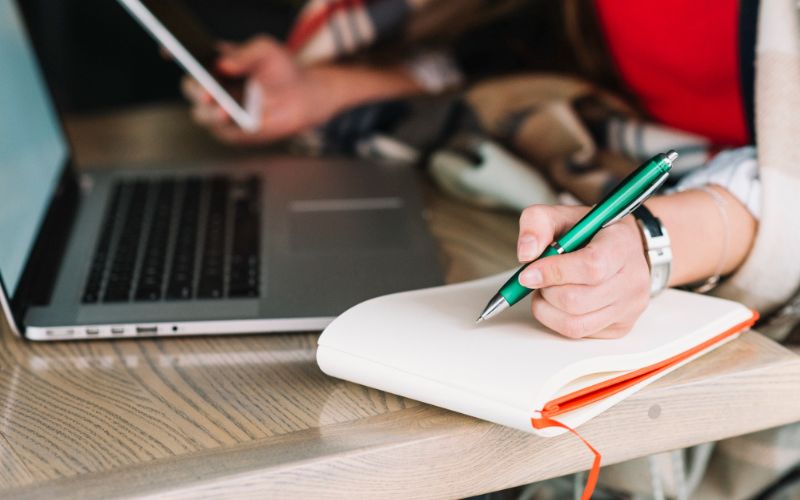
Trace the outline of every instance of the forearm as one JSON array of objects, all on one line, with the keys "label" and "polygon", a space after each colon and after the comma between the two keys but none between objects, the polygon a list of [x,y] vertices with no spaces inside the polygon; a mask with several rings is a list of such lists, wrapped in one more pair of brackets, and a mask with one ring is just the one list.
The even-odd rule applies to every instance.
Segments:
[{"label": "forearm", "polygon": [[362,66],[331,64],[308,68],[309,75],[317,84],[319,91],[325,95],[325,100],[331,107],[328,114],[333,115],[346,109],[369,102],[423,93],[422,86],[402,67],[397,67],[381,69]]},{"label": "forearm", "polygon": [[[665,196],[656,197],[647,202],[647,206],[662,222],[669,234],[672,246],[673,260],[669,286],[678,286],[705,280],[720,269],[722,276],[731,273],[744,262],[754,241],[757,228],[757,222],[744,205],[724,188],[713,185],[708,187],[721,195],[725,202],[722,208],[726,214],[727,223],[724,221],[719,208],[712,195],[701,190],[693,189]],[[723,258],[722,267],[718,265]]]}]

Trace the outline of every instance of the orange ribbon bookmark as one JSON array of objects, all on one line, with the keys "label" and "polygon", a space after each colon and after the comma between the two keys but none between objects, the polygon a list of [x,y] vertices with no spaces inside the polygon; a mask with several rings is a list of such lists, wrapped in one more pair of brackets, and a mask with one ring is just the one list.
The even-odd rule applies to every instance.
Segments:
[{"label": "orange ribbon bookmark", "polygon": [[588,479],[580,500],[590,500],[596,486],[599,477],[602,455],[584,438],[575,430],[563,423],[551,418],[543,417],[530,419],[532,426],[536,429],[541,429],[551,427],[556,427],[564,429],[580,439],[587,448],[593,453],[594,457],[592,465],[589,474]]}]

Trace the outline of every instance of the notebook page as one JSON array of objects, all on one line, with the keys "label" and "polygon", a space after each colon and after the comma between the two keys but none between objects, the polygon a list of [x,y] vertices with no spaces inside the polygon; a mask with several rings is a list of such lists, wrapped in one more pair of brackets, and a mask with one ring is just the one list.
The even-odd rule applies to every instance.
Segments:
[{"label": "notebook page", "polygon": [[[567,339],[544,328],[531,317],[526,300],[490,321],[476,325],[473,319],[508,276],[504,275],[471,282],[391,295],[371,300],[354,307],[335,320],[320,337],[319,344],[458,390],[529,414],[549,400],[566,384],[595,373],[630,370],[651,364],[683,351],[749,318],[752,312],[735,302],[668,289],[652,302],[631,333],[621,339]],[[371,386],[368,373],[355,382]],[[587,385],[596,378],[587,377]]]}]

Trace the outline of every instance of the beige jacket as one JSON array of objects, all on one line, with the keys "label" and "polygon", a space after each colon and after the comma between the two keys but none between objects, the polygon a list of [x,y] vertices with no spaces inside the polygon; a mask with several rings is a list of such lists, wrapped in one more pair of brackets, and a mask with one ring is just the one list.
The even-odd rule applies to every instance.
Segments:
[{"label": "beige jacket", "polygon": [[748,258],[739,270],[722,285],[715,290],[715,294],[742,302],[764,313],[770,311],[786,302],[800,288],[800,221],[796,218],[800,212],[800,4],[795,0],[762,0],[759,15],[756,54],[756,137],[759,167],[762,184],[762,213],[756,241]]}]

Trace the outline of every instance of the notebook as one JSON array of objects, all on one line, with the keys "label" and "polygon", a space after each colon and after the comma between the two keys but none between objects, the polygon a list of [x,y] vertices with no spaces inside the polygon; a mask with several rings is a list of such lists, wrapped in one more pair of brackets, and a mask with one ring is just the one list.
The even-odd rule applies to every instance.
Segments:
[{"label": "notebook", "polygon": [[757,313],[734,301],[669,289],[654,298],[631,332],[621,339],[567,339],[536,323],[525,300],[491,320],[475,325],[475,316],[509,276],[505,274],[470,282],[384,296],[361,303],[342,314],[325,329],[318,342],[317,362],[326,374],[542,436],[552,436],[577,427],[675,369],[735,338],[755,322]]}]

